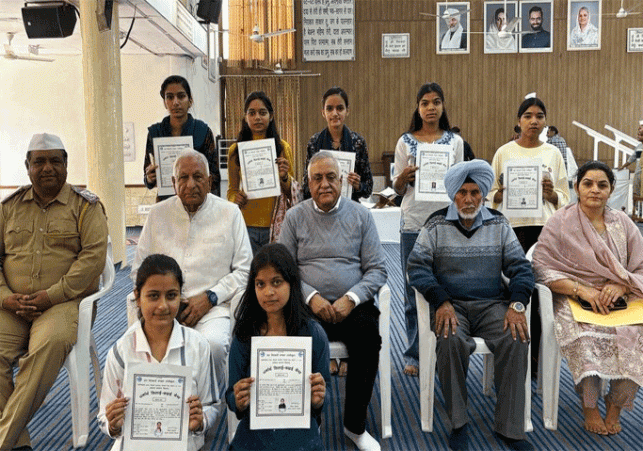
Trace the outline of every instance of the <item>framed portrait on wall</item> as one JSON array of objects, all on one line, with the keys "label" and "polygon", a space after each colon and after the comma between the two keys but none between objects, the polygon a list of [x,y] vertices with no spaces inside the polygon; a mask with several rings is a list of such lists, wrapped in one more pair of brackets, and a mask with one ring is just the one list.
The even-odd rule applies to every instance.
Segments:
[{"label": "framed portrait on wall", "polygon": [[470,51],[469,43],[470,19],[470,2],[437,2],[436,33],[436,54],[452,54],[459,53],[468,54]]},{"label": "framed portrait on wall", "polygon": [[601,46],[601,25],[602,3],[600,0],[589,1],[583,0],[568,0],[567,50],[600,50]]},{"label": "framed portrait on wall", "polygon": [[[518,6],[518,2],[512,2],[494,1],[494,2],[484,2],[484,27],[485,31],[484,50],[484,54],[503,53],[516,53],[518,50],[518,45],[520,26],[520,22],[513,22],[517,16]],[[505,12],[505,4],[507,9]]]},{"label": "framed portrait on wall", "polygon": [[536,2],[530,1],[520,1],[520,12],[522,33],[519,40],[520,52],[528,53],[553,52],[553,0]]}]

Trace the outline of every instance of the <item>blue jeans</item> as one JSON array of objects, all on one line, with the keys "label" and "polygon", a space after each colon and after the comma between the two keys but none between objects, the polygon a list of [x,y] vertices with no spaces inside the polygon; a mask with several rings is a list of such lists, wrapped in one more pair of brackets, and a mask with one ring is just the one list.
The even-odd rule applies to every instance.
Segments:
[{"label": "blue jeans", "polygon": [[269,243],[270,239],[270,227],[253,227],[247,226],[247,230],[253,254],[256,255],[257,251],[264,245]]},{"label": "blue jeans", "polygon": [[404,292],[405,308],[405,318],[408,346],[404,354],[405,365],[410,365],[419,366],[419,351],[418,330],[417,311],[415,301],[414,289],[408,284],[406,267],[409,255],[413,249],[415,243],[420,232],[411,232],[401,231],[400,248],[401,254],[402,274],[404,278],[405,288]]}]

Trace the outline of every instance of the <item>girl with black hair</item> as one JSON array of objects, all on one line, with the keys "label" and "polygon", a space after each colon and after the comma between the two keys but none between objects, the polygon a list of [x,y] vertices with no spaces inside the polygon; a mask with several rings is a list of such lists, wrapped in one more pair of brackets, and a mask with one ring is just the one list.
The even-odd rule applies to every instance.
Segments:
[{"label": "girl with black hair", "polygon": [[[346,182],[352,186],[352,200],[357,201],[361,198],[370,198],[373,188],[373,180],[366,141],[362,136],[345,126],[345,120],[349,113],[349,102],[347,93],[341,87],[332,87],[325,92],[322,98],[322,114],[328,126],[323,130],[313,135],[308,142],[307,148],[306,169],[312,156],[321,150],[330,150],[355,153],[355,162],[354,171],[349,173]],[[308,186],[308,173],[304,171],[304,198],[310,198],[310,192]]]},{"label": "girl with black hair", "polygon": [[171,257],[160,254],[152,254],[144,260],[137,272],[134,291],[140,319],[130,327],[109,351],[106,359],[98,418],[100,430],[116,440],[111,450],[120,450],[122,446],[122,430],[131,393],[124,392],[124,382],[125,366],[134,363],[153,363],[185,366],[192,368],[192,383],[188,388],[189,424],[188,451],[197,451],[203,447],[205,432],[213,425],[220,413],[213,403],[218,394],[209,343],[199,332],[179,324],[175,318],[181,304],[181,292],[183,284],[183,275],[178,263]]},{"label": "girl with black hair", "polygon": [[[409,130],[399,138],[395,151],[393,186],[397,194],[403,197],[401,208],[402,212],[400,249],[403,274],[406,274],[406,263],[421,229],[430,215],[434,212],[449,205],[448,201],[440,202],[416,201],[414,188],[418,147],[428,144],[443,144],[448,146],[450,166],[464,160],[464,145],[461,137],[452,132],[446,110],[443,91],[437,83],[427,83],[422,86],[417,95],[417,106],[413,114]],[[416,377],[419,373],[419,356],[417,322],[417,313],[413,289],[406,282],[405,297],[405,311],[408,347],[404,354],[405,364],[404,373]]]},{"label": "girl with black hair", "polygon": [[242,188],[239,156],[236,143],[231,146],[228,153],[228,184],[227,199],[231,202],[238,204],[244,217],[254,255],[260,247],[277,239],[280,225],[286,210],[299,200],[296,192],[298,185],[294,182],[293,161],[293,155],[290,145],[280,138],[274,118],[274,111],[272,103],[266,94],[260,91],[254,91],[246,98],[244,106],[244,117],[242,121],[242,127],[237,138],[237,142],[249,141],[259,139],[274,138],[277,154],[276,163],[278,167],[282,197],[277,197],[254,199],[249,199]]},{"label": "girl with black hair", "polygon": [[[189,111],[194,102],[189,84],[183,76],[173,75],[166,78],[161,85],[160,95],[169,114],[160,122],[154,124],[148,128],[144,165],[144,184],[149,190],[157,186],[156,173],[158,162],[153,162],[154,149],[153,144],[154,138],[184,136],[192,136],[194,149],[203,154],[208,162],[208,169],[212,180],[211,187],[211,193],[220,196],[220,175],[218,157],[216,145],[212,131],[205,122],[193,118]],[[166,199],[171,196],[157,196],[157,202]]]},{"label": "girl with black hair", "polygon": [[[323,450],[319,431],[327,384],[330,378],[328,370],[329,348],[327,336],[323,329],[314,319],[304,300],[297,264],[283,244],[268,244],[259,250],[252,261],[247,288],[235,313],[236,322],[229,357],[229,378],[226,398],[229,408],[241,419],[229,450]],[[250,430],[249,417],[250,388],[254,380],[250,375],[251,336],[312,336],[311,408],[311,420],[309,429]]]}]

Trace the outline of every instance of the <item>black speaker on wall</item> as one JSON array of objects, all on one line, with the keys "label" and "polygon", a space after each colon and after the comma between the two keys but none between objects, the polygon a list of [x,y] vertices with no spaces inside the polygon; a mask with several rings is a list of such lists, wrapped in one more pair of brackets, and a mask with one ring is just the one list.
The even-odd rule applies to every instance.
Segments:
[{"label": "black speaker on wall", "polygon": [[61,38],[70,36],[73,32],[76,22],[76,16],[75,9],[72,5],[65,3],[47,3],[41,4],[25,5],[22,10],[23,21],[27,35],[30,39],[39,38]]},{"label": "black speaker on wall", "polygon": [[202,0],[198,3],[196,15],[207,23],[218,23],[219,18],[221,11],[222,4],[222,0]]}]

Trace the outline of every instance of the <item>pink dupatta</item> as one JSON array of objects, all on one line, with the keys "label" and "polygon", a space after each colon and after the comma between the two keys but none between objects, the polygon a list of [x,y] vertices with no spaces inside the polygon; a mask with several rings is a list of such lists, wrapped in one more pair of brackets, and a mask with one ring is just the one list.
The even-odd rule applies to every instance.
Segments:
[{"label": "pink dupatta", "polygon": [[549,220],[541,232],[533,258],[537,281],[547,284],[562,278],[569,278],[590,284],[599,289],[609,281],[628,286],[635,296],[643,298],[643,237],[630,218],[622,212],[606,208],[604,216],[608,237],[617,255],[611,250],[606,241],[602,239],[580,207],[577,203],[567,206],[556,212]]}]

